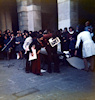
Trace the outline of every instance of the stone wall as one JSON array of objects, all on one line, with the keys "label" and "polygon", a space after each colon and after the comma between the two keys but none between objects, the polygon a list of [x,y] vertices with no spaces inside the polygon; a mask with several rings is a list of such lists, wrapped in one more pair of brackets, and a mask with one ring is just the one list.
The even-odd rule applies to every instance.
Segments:
[{"label": "stone wall", "polygon": [[41,25],[41,8],[38,4],[37,6],[33,0],[17,0],[17,3],[18,7],[17,5],[18,12],[18,16],[19,28],[22,32],[24,30],[33,31],[38,31],[42,28]]},{"label": "stone wall", "polygon": [[75,29],[78,24],[78,0],[74,1],[76,0],[71,0],[70,5],[70,26],[74,27]]},{"label": "stone wall", "polygon": [[70,0],[58,0],[58,29],[62,28],[63,30],[64,28],[65,27],[69,27],[70,25]]},{"label": "stone wall", "polygon": [[75,27],[78,23],[78,7],[77,2],[78,4],[77,0],[75,3],[75,0],[58,0],[58,26],[59,30],[60,28],[64,29],[64,27],[68,27],[72,26]]},{"label": "stone wall", "polygon": [[19,30],[23,31],[24,30],[28,30],[28,20],[27,7],[27,0],[17,0],[17,6],[18,18],[19,26]]},{"label": "stone wall", "polygon": [[28,30],[31,31],[38,31],[42,29],[41,20],[41,7],[36,5],[29,5],[28,7],[27,5],[28,18]]}]

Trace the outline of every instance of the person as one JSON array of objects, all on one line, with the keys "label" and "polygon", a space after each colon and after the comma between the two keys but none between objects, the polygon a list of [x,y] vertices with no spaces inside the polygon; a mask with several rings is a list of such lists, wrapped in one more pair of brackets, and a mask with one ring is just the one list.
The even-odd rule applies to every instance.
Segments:
[{"label": "person", "polygon": [[47,32],[47,36],[44,37],[44,42],[45,48],[47,52],[48,56],[47,54],[47,62],[48,66],[47,71],[48,73],[52,73],[52,60],[54,63],[54,72],[56,73],[60,73],[59,66],[59,61],[57,53],[57,44],[55,47],[51,47],[51,46],[48,40],[49,40],[50,36],[54,38],[58,35],[57,34],[60,34],[60,31],[57,31],[56,34],[52,35],[54,34],[50,32],[52,31],[48,30]]},{"label": "person", "polygon": [[92,32],[93,27],[91,26],[89,21],[86,21],[84,30],[87,31],[88,31],[89,27],[90,28]]},{"label": "person", "polygon": [[64,51],[69,51],[69,47],[68,38],[68,32],[67,27],[65,27],[62,35],[60,36],[62,37],[61,42],[61,49],[62,53]]},{"label": "person", "polygon": [[12,59],[16,58],[15,47],[15,38],[14,33],[15,32],[11,33],[11,37],[9,38],[13,41],[11,41],[12,48],[11,53],[11,57]]},{"label": "person", "polygon": [[68,40],[69,38],[69,51],[72,58],[74,56],[75,48],[76,38],[75,40],[76,36],[75,32],[73,28],[74,27],[69,27]]},{"label": "person", "polygon": [[[95,70],[94,69],[94,61],[95,49],[95,45],[92,39],[89,31],[80,31],[80,32],[77,37],[77,40],[75,48],[76,48],[75,53],[76,56],[77,54],[77,50],[79,47],[79,45],[82,39],[83,44],[82,51],[85,68],[83,69],[86,71],[92,70],[91,71]],[[89,68],[88,65],[88,61],[90,61],[91,66]]]},{"label": "person", "polygon": [[0,33],[0,52],[2,50],[4,42],[3,44],[3,42],[4,40],[2,35]]},{"label": "person", "polygon": [[44,36],[40,36],[38,37],[32,40],[34,41],[29,45],[29,49],[31,53],[32,56],[33,54],[31,47],[34,47],[36,49],[37,59],[33,60],[32,61],[32,73],[34,73],[34,74],[42,76],[43,74],[42,75],[41,70],[40,57],[40,53],[39,55],[41,47],[44,45],[42,43],[43,37]]},{"label": "person", "polygon": [[29,55],[30,51],[29,50],[29,46],[32,42],[32,37],[30,36],[26,38],[23,45],[23,48],[25,51],[26,63],[25,72],[28,73],[32,71],[30,67]]},{"label": "person", "polygon": [[[4,37],[4,46],[6,46],[7,45],[7,46],[4,51],[5,51],[7,58],[8,61],[10,59],[11,49],[12,49],[12,44],[11,43],[10,44],[8,44],[10,40],[7,36]],[[7,44],[8,44],[8,45]]]},{"label": "person", "polygon": [[94,33],[93,33],[91,28],[88,28],[88,31],[90,32],[92,39],[94,35]]},{"label": "person", "polygon": [[17,59],[21,59],[20,58],[22,59],[22,50],[23,52],[22,43],[23,41],[22,40],[19,33],[17,33],[17,37],[15,39],[15,45],[16,43],[15,51],[16,51],[18,55]]}]

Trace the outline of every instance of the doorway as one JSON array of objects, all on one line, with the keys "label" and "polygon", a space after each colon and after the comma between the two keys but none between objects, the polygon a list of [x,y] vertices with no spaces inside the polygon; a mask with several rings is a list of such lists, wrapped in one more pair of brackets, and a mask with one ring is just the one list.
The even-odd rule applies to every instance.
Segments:
[{"label": "doorway", "polygon": [[19,28],[18,25],[18,18],[17,9],[17,5],[16,0],[9,0],[3,1],[5,0],[0,0],[0,21],[1,23],[0,28],[2,31],[6,31],[4,30],[8,29],[12,30],[16,32]]}]

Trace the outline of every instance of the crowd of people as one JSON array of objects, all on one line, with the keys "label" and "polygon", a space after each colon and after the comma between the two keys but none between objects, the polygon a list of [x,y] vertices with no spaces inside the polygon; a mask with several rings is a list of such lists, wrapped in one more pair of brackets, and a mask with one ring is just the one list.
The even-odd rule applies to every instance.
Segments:
[{"label": "crowd of people", "polygon": [[[62,29],[56,31],[46,30],[41,30],[37,32],[36,30],[35,32],[24,30],[23,32],[19,31],[18,30],[16,34],[12,31],[11,31],[8,29],[2,33],[1,29],[0,32],[0,51],[4,52],[4,57],[7,59],[15,59],[13,58],[21,59],[26,58],[26,67],[25,69],[26,73],[32,72],[33,73],[38,75],[42,75],[41,71],[40,60],[40,55],[39,55],[41,48],[45,48],[47,52],[48,55],[47,60],[47,66],[48,64],[47,72],[52,73],[52,71],[53,71],[57,73],[61,72],[60,71],[59,64],[59,59],[57,53],[57,45],[54,47],[51,46],[48,40],[52,37],[52,38],[59,37],[59,38],[61,41],[61,49],[60,47],[62,54],[64,50],[65,51],[69,51],[70,52],[70,56],[72,57],[76,55],[82,58],[82,46],[84,42],[84,41],[81,37],[80,41],[78,40],[80,39],[76,37],[80,34],[81,31],[89,32],[91,37],[90,40],[92,40],[94,36],[93,29],[93,28],[90,24],[88,20],[85,24],[85,27],[79,26],[77,26],[75,30],[73,27],[68,27],[70,28],[65,27],[63,31]],[[31,63],[30,64],[29,58],[29,54],[30,52],[33,57],[33,50],[30,48],[32,47],[36,49],[37,59],[31,61]],[[86,69],[85,67],[85,70],[88,70],[87,64],[85,60]],[[54,67],[52,70],[52,60],[54,63]],[[80,42],[78,44],[77,40],[78,41]],[[91,69],[92,70],[93,70],[92,66]],[[85,57],[88,58],[88,57],[89,56]],[[77,54],[76,52],[77,49]],[[82,43],[81,41],[82,39]],[[91,54],[90,56],[92,56]],[[25,55],[27,56],[24,56]]]}]

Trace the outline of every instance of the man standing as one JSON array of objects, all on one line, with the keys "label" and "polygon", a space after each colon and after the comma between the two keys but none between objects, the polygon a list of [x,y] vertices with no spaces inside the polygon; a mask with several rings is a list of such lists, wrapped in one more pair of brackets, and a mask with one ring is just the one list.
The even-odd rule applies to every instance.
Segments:
[{"label": "man standing", "polygon": [[23,47],[25,51],[26,57],[26,68],[25,69],[26,73],[29,73],[31,71],[29,58],[29,46],[32,42],[32,37],[30,36],[26,38],[24,42]]}]

